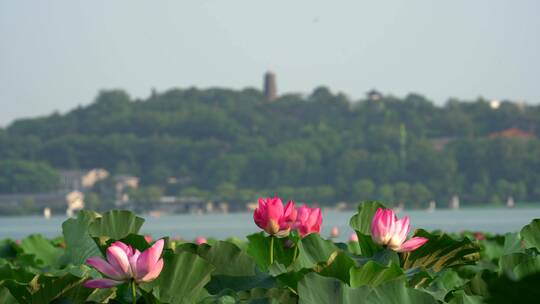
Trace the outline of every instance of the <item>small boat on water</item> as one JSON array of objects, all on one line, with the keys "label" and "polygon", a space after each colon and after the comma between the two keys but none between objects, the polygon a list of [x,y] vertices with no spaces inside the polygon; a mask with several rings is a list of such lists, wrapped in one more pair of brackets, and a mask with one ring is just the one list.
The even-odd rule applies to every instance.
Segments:
[{"label": "small boat on water", "polygon": [[46,219],[50,219],[52,214],[51,209],[47,207],[45,209],[44,207],[43,214],[44,218]]},{"label": "small boat on water", "polygon": [[429,205],[427,209],[426,208],[427,212],[431,212],[430,213],[435,211],[436,209],[436,202],[433,200],[429,202]]},{"label": "small boat on water", "polygon": [[160,218],[162,216],[162,212],[160,211],[150,211],[149,214],[152,217],[156,218]]},{"label": "small boat on water", "polygon": [[338,227],[337,226],[333,226],[331,229],[330,234],[330,238],[337,238],[339,236],[340,232]]},{"label": "small boat on water", "polygon": [[453,210],[459,210],[460,206],[460,202],[459,197],[456,193],[455,195],[453,195],[451,199],[449,204],[449,208]]},{"label": "small boat on water", "polygon": [[515,207],[515,203],[513,197],[511,196],[509,196],[507,200],[506,206],[508,207],[506,208],[513,208]]}]

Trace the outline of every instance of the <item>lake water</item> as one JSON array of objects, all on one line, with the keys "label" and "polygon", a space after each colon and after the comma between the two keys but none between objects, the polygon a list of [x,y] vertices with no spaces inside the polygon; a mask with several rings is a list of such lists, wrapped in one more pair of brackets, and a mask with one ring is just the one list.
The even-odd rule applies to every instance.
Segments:
[{"label": "lake water", "polygon": [[[540,218],[540,208],[517,208],[515,209],[478,209],[440,210],[430,213],[422,210],[401,212],[400,216],[406,214],[410,216],[413,227],[431,230],[436,229],[452,232],[457,232],[465,230],[493,232],[493,233],[516,232],[535,218]],[[162,216],[158,219],[147,216],[141,232],[149,234],[155,237],[168,236],[180,236],[184,239],[193,239],[198,235],[222,239],[233,236],[242,237],[260,230],[253,224],[252,213],[234,213],[232,214],[207,214],[199,215],[187,214]],[[19,239],[33,233],[39,233],[49,237],[61,236],[61,224],[67,217],[53,217],[49,220],[36,216],[26,216],[24,217],[0,217],[0,239],[6,238]],[[328,235],[332,225],[340,228],[342,240],[348,237],[352,231],[348,226],[349,219],[355,212],[341,212],[331,210],[323,212],[323,235]]]}]

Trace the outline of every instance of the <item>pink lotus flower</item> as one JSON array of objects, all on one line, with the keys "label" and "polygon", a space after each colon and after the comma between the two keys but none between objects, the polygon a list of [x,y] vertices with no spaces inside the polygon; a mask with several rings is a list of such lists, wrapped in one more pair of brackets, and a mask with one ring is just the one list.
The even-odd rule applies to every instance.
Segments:
[{"label": "pink lotus flower", "polygon": [[485,235],[481,232],[476,232],[475,231],[474,236],[476,239],[482,241],[480,240],[484,240],[486,239]]},{"label": "pink lotus flower", "polygon": [[321,226],[322,222],[322,216],[320,208],[310,208],[304,205],[297,209],[297,216],[296,221],[294,225],[294,229],[298,231],[301,237],[303,237],[311,233],[320,233]]},{"label": "pink lotus flower", "polygon": [[149,245],[153,240],[153,239],[151,235],[147,234],[148,235],[144,235],[145,242],[146,241]]},{"label": "pink lotus flower", "polygon": [[405,216],[399,221],[391,209],[386,209],[378,208],[373,218],[371,226],[371,233],[373,241],[381,245],[386,246],[395,251],[400,252],[407,252],[415,250],[428,241],[428,239],[423,237],[414,237],[406,241],[410,228],[409,217]]},{"label": "pink lotus flower", "polygon": [[99,257],[91,257],[87,259],[86,263],[95,268],[109,278],[93,279],[84,283],[85,287],[90,288],[110,288],[121,284],[133,280],[137,283],[149,282],[157,278],[162,270],[163,266],[163,259],[160,258],[164,247],[164,242],[161,238],[149,248],[141,253],[137,250],[119,241],[113,243],[106,251],[107,261]]},{"label": "pink lotus flower", "polygon": [[359,241],[358,236],[356,233],[352,233],[349,238],[349,242],[357,242]]},{"label": "pink lotus flower", "polygon": [[289,201],[288,204],[284,207],[281,199],[277,197],[273,198],[260,198],[258,202],[258,208],[255,210],[253,215],[255,223],[262,229],[271,235],[274,235],[279,237],[283,237],[288,235],[296,219],[297,213],[293,201]]},{"label": "pink lotus flower", "polygon": [[330,233],[330,238],[336,238],[338,237],[340,232],[339,233],[339,228],[335,226],[333,226]]},{"label": "pink lotus flower", "polygon": [[198,245],[205,244],[207,243],[207,239],[201,236],[199,236],[195,239],[195,243]]}]

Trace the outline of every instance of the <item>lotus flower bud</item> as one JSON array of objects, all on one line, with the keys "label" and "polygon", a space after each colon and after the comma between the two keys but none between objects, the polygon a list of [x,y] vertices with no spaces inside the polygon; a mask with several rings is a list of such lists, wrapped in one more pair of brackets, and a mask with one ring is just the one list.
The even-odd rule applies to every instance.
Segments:
[{"label": "lotus flower bud", "polygon": [[340,232],[338,227],[337,226],[333,226],[330,233],[330,237],[332,238],[336,238],[338,237]]},{"label": "lotus flower bud", "polygon": [[398,252],[407,252],[415,250],[428,241],[428,239],[423,237],[414,237],[408,240],[407,238],[410,228],[409,217],[407,216],[400,220],[398,220],[393,211],[389,209],[378,208],[373,218],[371,226],[371,233],[373,241],[381,245],[386,246],[391,249]]},{"label": "lotus flower bud", "polygon": [[163,259],[160,258],[164,247],[164,242],[161,238],[149,248],[141,253],[137,250],[119,241],[113,243],[106,251],[107,261],[99,257],[92,257],[87,259],[86,263],[95,268],[100,272],[108,278],[87,280],[84,285],[89,288],[110,288],[133,280],[137,283],[149,282],[157,278],[161,272],[164,264]]},{"label": "lotus flower bud", "polygon": [[320,208],[310,208],[304,205],[297,209],[297,216],[296,221],[294,225],[294,229],[298,231],[301,237],[303,237],[311,233],[320,233],[321,226],[322,222],[322,216]]},{"label": "lotus flower bud", "polygon": [[207,239],[201,236],[199,236],[195,239],[195,243],[198,245],[205,244],[207,243]]},{"label": "lotus flower bud", "polygon": [[260,198],[258,202],[258,207],[254,212],[254,220],[257,226],[258,226],[269,234],[280,237],[284,237],[288,235],[296,219],[297,213],[293,201],[289,201],[287,205],[284,207],[281,199],[277,197],[273,198]]}]

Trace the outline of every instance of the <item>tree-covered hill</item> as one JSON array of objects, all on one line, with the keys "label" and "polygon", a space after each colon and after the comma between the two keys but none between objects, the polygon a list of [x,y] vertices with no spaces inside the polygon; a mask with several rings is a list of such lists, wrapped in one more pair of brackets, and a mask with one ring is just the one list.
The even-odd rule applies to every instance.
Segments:
[{"label": "tree-covered hill", "polygon": [[[36,172],[49,169],[46,164],[56,169],[104,168],[115,174],[139,175],[144,186],[157,186],[170,195],[192,194],[238,202],[249,201],[259,193],[278,193],[282,196],[322,203],[376,199],[393,202],[403,202],[410,206],[424,206],[432,199],[445,204],[453,194],[459,194],[464,203],[502,203],[511,195],[516,201],[540,201],[540,142],[535,134],[540,128],[540,106],[525,106],[503,101],[498,109],[491,108],[489,102],[481,99],[468,102],[451,100],[441,107],[416,94],[411,94],[404,98],[384,97],[379,101],[368,100],[350,101],[344,94],[334,94],[324,87],[318,87],[309,96],[285,95],[273,101],[267,101],[259,90],[251,89],[239,91],[219,89],[175,89],[140,100],[131,99],[124,91],[102,91],[91,105],[74,109],[68,113],[16,121],[0,132],[0,157],[2,164],[13,163],[32,168]],[[0,192],[8,193],[21,189],[6,170],[0,170]],[[169,184],[171,176],[188,182]],[[50,186],[37,183],[35,189],[40,191]]]}]

